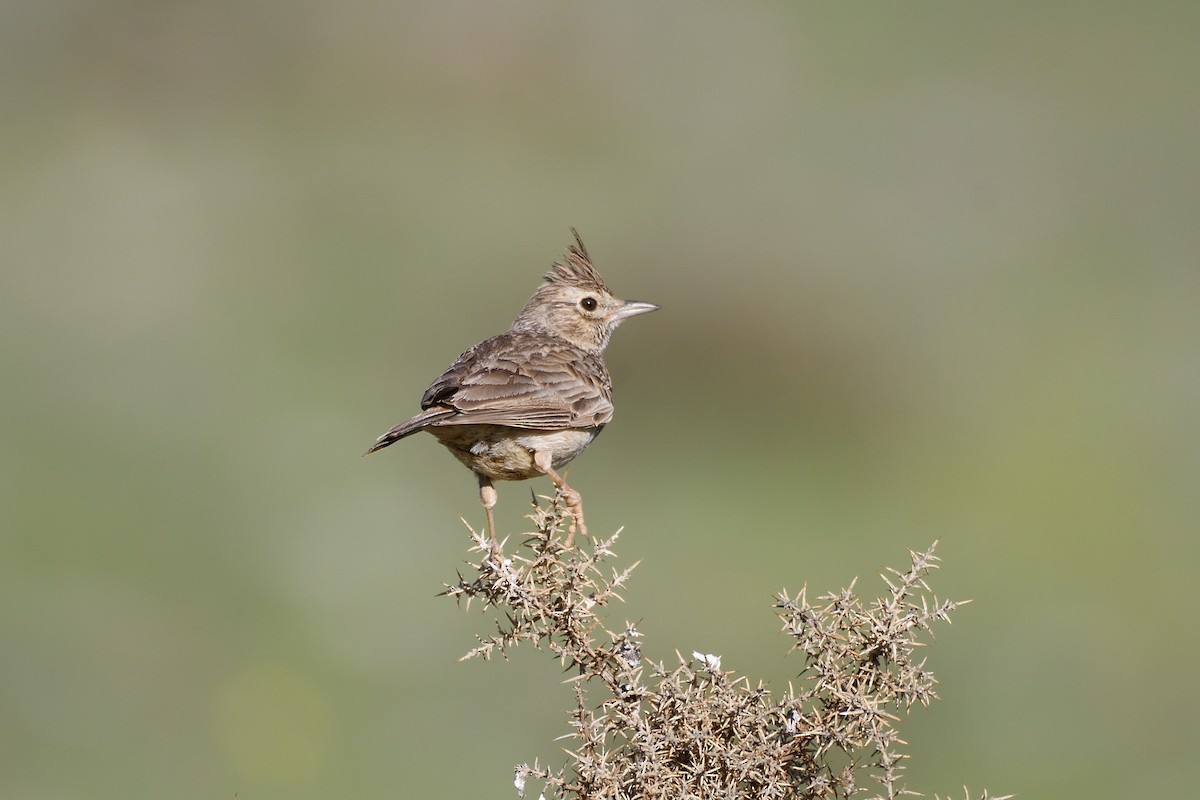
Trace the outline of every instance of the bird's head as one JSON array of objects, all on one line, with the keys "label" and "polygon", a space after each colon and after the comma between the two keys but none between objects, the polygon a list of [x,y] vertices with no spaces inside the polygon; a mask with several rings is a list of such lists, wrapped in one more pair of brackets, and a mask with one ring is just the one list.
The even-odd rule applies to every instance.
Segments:
[{"label": "bird's head", "polygon": [[566,340],[583,350],[598,354],[604,350],[613,331],[624,319],[656,310],[660,307],[647,302],[616,299],[595,269],[577,232],[573,230],[577,242],[570,247],[564,261],[555,263],[542,284],[527,303],[513,325],[513,329],[548,333]]}]

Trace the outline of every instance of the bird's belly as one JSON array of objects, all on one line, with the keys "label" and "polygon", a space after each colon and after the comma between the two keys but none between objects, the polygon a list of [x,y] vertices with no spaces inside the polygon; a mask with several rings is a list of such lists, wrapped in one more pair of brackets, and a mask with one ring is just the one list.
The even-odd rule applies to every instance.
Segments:
[{"label": "bird's belly", "polygon": [[555,431],[541,431],[491,425],[434,426],[428,430],[465,465],[475,472],[496,480],[519,480],[534,477],[541,473],[534,464],[533,454],[537,451],[550,451],[552,468],[559,469],[580,454],[600,431],[600,427],[588,429],[570,429]]}]

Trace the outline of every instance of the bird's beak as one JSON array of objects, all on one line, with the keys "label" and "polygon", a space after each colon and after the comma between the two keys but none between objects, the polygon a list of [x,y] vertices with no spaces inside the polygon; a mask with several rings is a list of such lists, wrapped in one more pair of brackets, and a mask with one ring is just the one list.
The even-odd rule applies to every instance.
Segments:
[{"label": "bird's beak", "polygon": [[658,310],[661,307],[652,303],[637,301],[623,301],[623,305],[610,317],[615,322],[634,316],[647,313]]}]

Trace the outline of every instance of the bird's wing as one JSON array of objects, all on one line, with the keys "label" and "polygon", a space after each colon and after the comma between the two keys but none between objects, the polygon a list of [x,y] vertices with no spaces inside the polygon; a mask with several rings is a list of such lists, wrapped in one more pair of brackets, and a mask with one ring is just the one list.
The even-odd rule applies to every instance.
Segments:
[{"label": "bird's wing", "polygon": [[429,425],[488,424],[544,430],[597,427],[608,422],[612,417],[611,385],[602,361],[558,340],[510,332],[484,342],[463,354],[426,392],[421,404],[424,409],[452,409],[455,413],[432,420]]}]

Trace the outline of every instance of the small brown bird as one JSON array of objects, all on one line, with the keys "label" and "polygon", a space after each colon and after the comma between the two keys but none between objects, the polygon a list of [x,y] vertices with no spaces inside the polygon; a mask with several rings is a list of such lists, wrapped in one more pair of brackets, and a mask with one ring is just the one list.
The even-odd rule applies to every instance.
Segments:
[{"label": "small brown bird", "polygon": [[616,299],[595,269],[577,232],[572,228],[577,243],[569,248],[565,262],[556,262],[507,332],[479,343],[462,354],[426,391],[420,403],[423,412],[389,430],[367,451],[368,455],[418,431],[428,430],[477,476],[490,536],[495,541],[493,510],[498,498],[492,480],[520,480],[545,474],[562,493],[573,520],[566,543],[570,547],[577,527],[586,536],[581,497],[565,483],[558,470],[580,454],[610,420],[613,414],[611,379],[601,356],[613,331],[624,319],[659,309],[656,304]]}]

